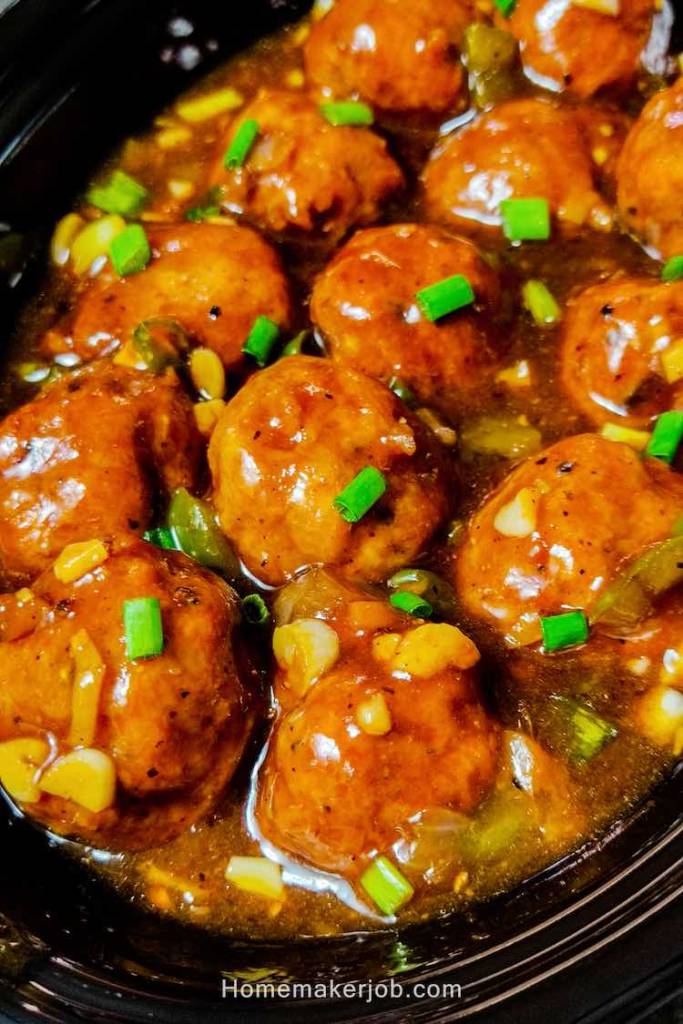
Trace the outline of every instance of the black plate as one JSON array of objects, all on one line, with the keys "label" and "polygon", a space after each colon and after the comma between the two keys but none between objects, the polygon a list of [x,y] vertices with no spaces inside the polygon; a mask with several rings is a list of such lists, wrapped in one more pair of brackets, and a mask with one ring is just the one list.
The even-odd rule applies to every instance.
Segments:
[{"label": "black plate", "polygon": [[[683,866],[683,772],[677,772],[623,825],[593,845],[527,882],[522,888],[478,907],[401,931],[276,944],[231,941],[170,923],[128,905],[74,862],[51,849],[43,835],[26,823],[0,811],[0,971],[0,1009],[8,1020],[209,1022],[223,1020],[447,1021],[474,1016],[484,1020],[573,1022],[606,1018],[626,1022],[656,998],[665,998],[683,984]],[[141,128],[160,106],[219,60],[304,10],[306,0],[255,0],[238,5],[226,0],[173,4],[159,0],[12,0],[0,19],[0,221],[19,233],[16,263],[0,291],[0,315],[7,349],[16,308],[39,280],[47,233],[115,140]],[[315,1000],[300,991],[285,997],[250,999],[244,986],[258,979],[315,983],[360,981],[393,978],[403,986],[403,998],[346,998],[339,992]],[[445,983],[462,986],[460,996],[434,993],[419,999],[420,986]],[[196,26],[190,37],[173,36],[173,19],[182,16]],[[221,980],[228,985],[227,998],[221,998]],[[0,234],[0,260],[7,247]]]}]

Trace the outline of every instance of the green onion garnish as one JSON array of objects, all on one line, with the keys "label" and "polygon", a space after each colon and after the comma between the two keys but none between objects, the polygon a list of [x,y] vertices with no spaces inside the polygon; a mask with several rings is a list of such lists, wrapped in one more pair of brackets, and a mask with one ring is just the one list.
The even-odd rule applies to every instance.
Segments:
[{"label": "green onion garnish", "polygon": [[252,356],[260,368],[265,366],[274,345],[279,335],[279,328],[277,324],[266,316],[260,315],[255,321],[251,329],[242,351],[246,354]]},{"label": "green onion garnish", "polygon": [[413,616],[419,618],[428,618],[432,615],[433,609],[430,603],[425,599],[416,594],[409,591],[400,591],[390,595],[389,601],[392,606]]},{"label": "green onion garnish", "polygon": [[185,214],[185,220],[192,222],[201,222],[211,217],[215,217],[219,216],[221,211],[219,205],[198,205],[187,210]]},{"label": "green onion garnish", "polygon": [[506,18],[510,17],[516,6],[517,0],[494,0],[494,3],[499,12]]},{"label": "green onion garnish", "polygon": [[583,643],[588,639],[589,631],[588,623],[585,614],[581,609],[556,615],[543,617],[540,618],[544,649],[549,652]]},{"label": "green onion garnish", "polygon": [[649,442],[644,453],[648,456],[657,458],[668,463],[672,463],[683,436],[683,411],[671,410],[661,414],[657,420]]},{"label": "green onion garnish", "polygon": [[370,509],[384,494],[387,486],[384,475],[373,466],[365,466],[334,500],[333,504],[344,520],[351,523],[358,523]]},{"label": "green onion garnish", "polygon": [[664,265],[661,272],[661,279],[665,282],[671,282],[683,278],[683,254],[671,257]]},{"label": "green onion garnish", "polygon": [[259,133],[259,123],[252,119],[241,123],[224,157],[224,165],[226,169],[234,169],[243,166],[254,144]]},{"label": "green onion garnish", "polygon": [[416,299],[425,317],[431,321],[435,321],[473,302],[475,297],[472,287],[468,279],[464,275],[458,274],[442,280],[417,292]]},{"label": "green onion garnish", "polygon": [[92,205],[107,213],[133,218],[137,215],[145,204],[149,194],[146,188],[123,171],[117,169],[113,171],[106,185],[92,186],[87,195],[87,201]]},{"label": "green onion garnish", "polygon": [[140,272],[146,267],[151,258],[151,250],[147,236],[143,227],[138,224],[130,224],[110,242],[110,255],[112,263],[118,275],[122,277]]},{"label": "green onion garnish", "polygon": [[392,915],[401,907],[411,899],[414,894],[414,889],[410,883],[386,856],[381,856],[376,858],[359,879],[361,885],[384,914]]},{"label": "green onion garnish", "polygon": [[123,618],[127,658],[133,660],[143,658],[156,657],[162,653],[164,645],[163,629],[159,599],[152,597],[143,597],[124,601],[123,608]]},{"label": "green onion garnish", "polygon": [[547,240],[551,234],[549,204],[546,198],[519,198],[503,200],[500,205],[504,234],[510,241],[541,240]]},{"label": "green onion garnish", "polygon": [[413,406],[416,402],[416,397],[413,391],[404,381],[397,377],[392,377],[388,382],[388,386],[391,391],[408,406]]},{"label": "green onion garnish", "polygon": [[372,109],[366,104],[358,101],[341,101],[324,103],[320,105],[320,111],[323,117],[333,126],[368,126],[373,124],[374,116]]},{"label": "green onion garnish", "polygon": [[591,759],[609,742],[617,736],[618,729],[599,715],[590,707],[567,697],[557,696],[552,699],[562,710],[565,726],[568,733],[568,753],[571,760],[577,763],[585,763]]},{"label": "green onion garnish", "polygon": [[252,593],[242,599],[242,608],[245,618],[249,623],[257,625],[265,624],[270,618],[270,612],[266,603],[260,594]]},{"label": "green onion garnish", "polygon": [[524,305],[531,314],[535,322],[540,326],[555,324],[561,319],[561,310],[547,286],[540,280],[531,279],[525,282],[522,288],[522,296]]},{"label": "green onion garnish", "polygon": [[179,550],[179,547],[170,529],[166,527],[158,527],[147,530],[143,534],[143,539],[148,542],[160,548],[170,550]]},{"label": "green onion garnish", "polygon": [[303,330],[285,344],[281,352],[281,356],[289,356],[301,354],[304,345],[308,338],[309,334],[309,330]]}]

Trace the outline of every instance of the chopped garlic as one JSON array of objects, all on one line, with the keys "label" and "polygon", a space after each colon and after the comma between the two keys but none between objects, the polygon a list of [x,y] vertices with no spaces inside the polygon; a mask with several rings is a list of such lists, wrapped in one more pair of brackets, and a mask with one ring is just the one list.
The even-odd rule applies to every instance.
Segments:
[{"label": "chopped garlic", "polygon": [[379,661],[389,661],[395,654],[401,639],[401,635],[397,633],[379,634],[373,638],[372,647],[373,658]]},{"label": "chopped garlic", "polygon": [[221,359],[214,350],[206,347],[198,347],[193,350],[190,356],[190,376],[197,391],[207,399],[219,399],[224,397],[226,385],[225,371]]},{"label": "chopped garlic", "polygon": [[187,128],[179,126],[175,128],[170,128],[164,129],[157,134],[156,139],[157,145],[162,149],[166,150],[175,148],[191,140],[192,136],[191,131]]},{"label": "chopped garlic", "polygon": [[74,272],[78,275],[85,275],[99,259],[108,257],[111,241],[126,229],[126,223],[121,216],[114,214],[107,216],[101,217],[88,223],[76,236],[71,244],[71,259]]},{"label": "chopped garlic", "polygon": [[71,721],[68,742],[70,746],[89,746],[95,741],[99,714],[101,692],[105,671],[105,666],[86,629],[81,629],[72,638],[69,645],[70,652],[75,664],[75,676],[73,681]]},{"label": "chopped garlic", "polygon": [[70,256],[72,243],[84,225],[84,219],[76,213],[69,213],[58,222],[52,237],[50,250],[52,262],[62,267],[68,263]]},{"label": "chopped garlic", "polygon": [[531,384],[531,367],[527,359],[521,360],[498,372],[495,379],[498,382],[514,388],[528,388]]},{"label": "chopped garlic", "polygon": [[403,634],[389,663],[392,671],[403,672],[422,678],[429,678],[451,667],[463,670],[470,668],[479,660],[479,652],[475,644],[457,627],[444,623],[427,623],[410,630]]},{"label": "chopped garlic", "polygon": [[218,422],[226,406],[225,400],[220,399],[213,399],[208,401],[198,402],[194,404],[193,408],[195,419],[199,432],[205,437],[210,437]]},{"label": "chopped garlic", "polygon": [[253,856],[232,856],[226,868],[225,877],[227,881],[242,890],[254,894],[276,901],[281,902],[285,896],[285,889],[282,879],[281,866],[263,857]]},{"label": "chopped garlic", "polygon": [[276,627],[273,634],[273,649],[277,663],[286,673],[286,683],[295,693],[302,694],[337,662],[340,649],[338,636],[334,629],[320,619],[301,619],[287,625]]},{"label": "chopped garlic", "polygon": [[300,69],[296,68],[288,71],[285,76],[285,82],[289,88],[302,88],[305,83],[305,79],[303,71]]},{"label": "chopped garlic", "polygon": [[40,798],[40,791],[36,779],[40,768],[46,761],[50,753],[49,744],[43,739],[26,737],[6,741],[0,744],[0,782],[11,798],[22,803],[36,803]]},{"label": "chopped garlic", "polygon": [[572,5],[594,11],[598,13],[615,17],[619,15],[620,11],[620,0],[572,0]]},{"label": "chopped garlic", "polygon": [[108,550],[102,541],[97,539],[69,544],[64,548],[54,563],[53,570],[55,576],[61,583],[69,583],[75,581],[105,562],[109,556]]},{"label": "chopped garlic", "polygon": [[533,533],[537,524],[537,506],[539,499],[539,493],[533,488],[527,487],[521,489],[512,501],[500,508],[494,520],[494,529],[505,537],[524,538]]},{"label": "chopped garlic", "polygon": [[665,376],[668,383],[674,383],[683,378],[683,339],[678,339],[666,348],[660,355],[660,359]]},{"label": "chopped garlic", "polygon": [[604,438],[611,441],[625,444],[637,451],[644,451],[648,444],[651,436],[649,432],[626,427],[615,423],[605,423],[600,431],[600,435]]},{"label": "chopped garlic", "polygon": [[114,803],[116,791],[116,771],[112,759],[105,752],[92,748],[80,748],[62,756],[52,763],[39,780],[40,789],[44,792],[68,800],[81,806],[94,813],[98,813],[110,807]]},{"label": "chopped garlic", "polygon": [[184,179],[169,179],[167,182],[167,187],[170,194],[175,198],[179,200],[184,200],[189,198],[194,193],[194,185],[191,181]]},{"label": "chopped garlic", "polygon": [[383,736],[390,732],[392,727],[392,717],[384,694],[377,692],[358,705],[355,715],[356,722],[363,732],[372,736]]},{"label": "chopped garlic", "polygon": [[176,113],[184,120],[191,123],[199,123],[213,118],[219,115],[239,108],[244,102],[243,95],[233,88],[228,87],[205,95],[179,101],[176,105]]}]

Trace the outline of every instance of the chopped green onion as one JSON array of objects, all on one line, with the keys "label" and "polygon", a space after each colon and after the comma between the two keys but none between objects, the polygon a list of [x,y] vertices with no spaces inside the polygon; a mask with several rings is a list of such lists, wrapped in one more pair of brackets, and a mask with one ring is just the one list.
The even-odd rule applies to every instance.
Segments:
[{"label": "chopped green onion", "polygon": [[409,407],[414,405],[416,401],[416,396],[412,389],[401,379],[397,377],[392,377],[388,382],[388,386],[391,391]]},{"label": "chopped green onion", "polygon": [[181,325],[176,321],[170,318],[157,317],[146,320],[137,325],[133,332],[132,343],[136,352],[149,370],[154,373],[160,373],[170,365],[176,365],[179,361],[179,353],[188,349],[189,343],[187,335]]},{"label": "chopped green onion", "polygon": [[245,618],[249,623],[257,625],[265,624],[270,618],[270,612],[266,603],[260,594],[252,593],[242,599],[242,607]]},{"label": "chopped green onion", "polygon": [[274,345],[279,335],[279,328],[277,324],[266,316],[260,315],[255,321],[251,329],[242,351],[246,354],[252,356],[260,368],[265,366]]},{"label": "chopped green onion", "polygon": [[192,222],[201,222],[211,217],[215,217],[219,216],[221,211],[219,205],[198,205],[187,210],[185,214],[185,220]]},{"label": "chopped green onion", "polygon": [[172,495],[168,512],[168,525],[176,542],[177,547],[200,564],[230,577],[239,576],[239,563],[227,539],[218,526],[213,510],[207,503],[193,496],[184,488],[178,488]]},{"label": "chopped green onion", "polygon": [[117,169],[113,171],[107,183],[99,186],[93,186],[87,194],[87,201],[92,205],[109,214],[117,214],[134,219],[146,203],[149,194],[146,188],[123,171]]},{"label": "chopped green onion", "polygon": [[458,274],[442,280],[417,292],[416,299],[425,317],[433,322],[457,310],[474,302],[475,294],[469,281],[463,274]]},{"label": "chopped green onion", "polygon": [[549,652],[583,643],[588,639],[589,631],[587,619],[582,609],[556,615],[541,617],[541,625],[544,649]]},{"label": "chopped green onion", "polygon": [[502,15],[507,18],[512,14],[516,6],[517,0],[494,0],[495,6]]},{"label": "chopped green onion", "polygon": [[323,117],[333,126],[368,126],[373,124],[374,118],[373,111],[367,104],[357,101],[326,102],[320,105],[320,111]]},{"label": "chopped green onion", "polygon": [[304,345],[310,333],[308,330],[303,330],[283,346],[281,356],[289,356],[301,354]]},{"label": "chopped green onion", "polygon": [[418,618],[429,618],[433,612],[433,608],[429,602],[416,594],[406,590],[407,591],[399,591],[391,595],[389,601],[392,606],[397,609]]},{"label": "chopped green onion", "polygon": [[[392,575],[386,583],[389,588],[404,593],[408,592],[421,598],[428,608],[425,612],[426,617],[435,611],[440,617],[451,618],[455,613],[455,595],[452,587],[436,574],[428,570],[411,568],[405,568]],[[409,607],[403,610],[412,611]],[[390,598],[391,603],[396,603]]]},{"label": "chopped green onion", "polygon": [[246,120],[240,124],[224,157],[224,165],[226,169],[234,169],[243,166],[256,140],[260,130],[258,122],[254,120]]},{"label": "chopped green onion", "polygon": [[113,238],[110,244],[110,256],[115,270],[121,277],[140,272],[146,267],[151,258],[151,250],[147,236],[143,227],[138,224],[131,224]]},{"label": "chopped green onion", "polygon": [[381,856],[376,858],[359,879],[361,885],[384,914],[392,915],[413,897],[415,891],[410,883],[386,856]]},{"label": "chopped green onion", "polygon": [[504,234],[512,242],[530,240],[547,240],[551,234],[549,204],[546,198],[520,198],[503,200],[500,205]]},{"label": "chopped green onion", "polygon": [[158,527],[147,530],[143,534],[143,539],[148,542],[160,548],[170,550],[178,550],[178,546],[170,529],[166,527]]},{"label": "chopped green onion", "polygon": [[600,631],[612,636],[627,635],[651,614],[655,599],[683,581],[683,537],[679,531],[679,520],[673,526],[673,536],[653,545],[626,568],[603,592],[591,610],[590,623]]},{"label": "chopped green onion", "polygon": [[657,458],[670,464],[674,459],[683,435],[683,411],[671,410],[661,414],[658,418],[645,452],[647,456]]},{"label": "chopped green onion", "polygon": [[561,319],[561,310],[547,286],[540,280],[531,279],[525,282],[522,288],[522,294],[524,305],[531,314],[535,322],[540,326],[555,324]]},{"label": "chopped green onion", "polygon": [[344,520],[351,523],[358,523],[375,503],[382,497],[386,490],[386,481],[384,475],[373,466],[365,466],[334,500],[333,504]]},{"label": "chopped green onion", "polygon": [[124,601],[123,608],[123,618],[127,658],[131,660],[155,657],[163,653],[164,641],[160,602],[158,598],[150,597],[143,597]]},{"label": "chopped green onion", "polygon": [[665,282],[671,282],[683,278],[683,254],[671,257],[664,265],[661,272],[661,279]]},{"label": "chopped green onion", "polygon": [[584,763],[592,759],[605,745],[616,737],[618,733],[617,728],[596,713],[592,708],[566,697],[553,697],[554,702],[561,707],[565,718],[565,726],[569,732],[568,741],[568,753],[571,760],[577,763]]}]

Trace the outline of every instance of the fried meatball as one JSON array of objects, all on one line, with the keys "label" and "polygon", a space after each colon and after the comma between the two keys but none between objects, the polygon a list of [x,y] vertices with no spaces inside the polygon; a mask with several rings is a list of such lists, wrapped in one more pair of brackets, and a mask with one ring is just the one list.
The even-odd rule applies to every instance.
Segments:
[{"label": "fried meatball", "polygon": [[[267,583],[278,585],[308,564],[321,563],[342,567],[350,575],[374,580],[413,559],[424,548],[450,508],[448,470],[440,447],[386,387],[356,372],[314,357],[292,356],[255,375],[228,404],[212,435],[208,454],[219,521],[251,573]],[[387,492],[357,524],[346,523],[332,502],[365,466],[377,467],[386,477]]]},{"label": "fried meatball", "polygon": [[[70,644],[84,629],[104,667],[94,734],[84,745],[107,753],[116,767],[117,793],[114,805],[95,813],[64,797],[44,794],[23,809],[57,831],[87,837],[95,833],[117,847],[157,845],[188,826],[214,802],[235,768],[247,734],[246,696],[239,678],[231,637],[239,618],[239,600],[227,585],[180,553],[161,551],[143,542],[118,538],[112,542],[109,557],[96,569],[72,583],[61,583],[50,568],[35,581],[29,596],[0,598],[0,739],[46,735],[59,756],[80,745],[71,730],[77,674]],[[160,601],[164,640],[163,652],[155,658],[132,660],[127,657],[123,620],[123,602],[144,596]],[[22,601],[31,608],[33,621],[29,627]]]},{"label": "fried meatball", "polygon": [[[338,660],[303,689],[296,657],[276,675],[276,693],[281,697],[293,685],[297,699],[288,698],[279,716],[259,782],[256,819],[262,833],[279,847],[321,868],[357,877],[377,851],[387,850],[413,815],[428,808],[449,808],[467,813],[473,810],[491,785],[497,766],[500,733],[481,705],[473,669],[479,656],[475,645],[456,627],[443,624],[417,624],[363,592],[349,593],[347,589],[335,605],[318,604],[314,619],[293,617],[293,624],[281,627],[287,643],[274,636],[276,656],[280,646],[296,645],[301,629],[327,629],[339,638]],[[323,578],[323,598],[329,596],[330,578]]]},{"label": "fried meatball", "polygon": [[483,114],[439,143],[433,151],[423,173],[426,208],[432,219],[463,229],[494,227],[501,225],[500,203],[507,198],[542,197],[548,200],[551,212],[564,232],[576,231],[585,224],[601,229],[611,224],[610,212],[595,189],[594,168],[580,118],[570,110],[545,100],[532,98],[508,101]]},{"label": "fried meatball", "polygon": [[617,276],[608,281],[588,288],[569,300],[562,328],[561,369],[563,385],[577,408],[597,425],[613,419],[633,427],[646,427],[652,418],[672,406],[674,388],[667,383],[665,368],[670,347],[683,336],[683,282],[661,283],[652,279]]},{"label": "fried meatball", "polygon": [[[303,94],[263,90],[235,120],[227,142],[223,142],[211,181],[219,190],[220,201],[229,212],[241,214],[261,227],[274,233],[319,231],[333,238],[341,236],[354,224],[367,224],[377,219],[383,202],[403,185],[403,173],[388,152],[386,142],[368,128],[330,125],[322,116],[317,105]],[[259,127],[259,135],[243,166],[232,169],[224,168],[224,154],[240,125],[248,120],[255,120]]]},{"label": "fried meatball", "polygon": [[646,104],[627,137],[619,158],[617,169],[617,199],[619,216],[625,228],[638,236],[641,241],[664,258],[683,252],[683,78],[679,78],[672,86],[654,95]]},{"label": "fried meatball", "polygon": [[343,97],[357,95],[379,108],[391,110],[423,110],[443,113],[457,101],[463,85],[463,72],[457,53],[466,26],[472,18],[470,4],[461,0],[413,0],[408,4],[395,0],[339,0],[324,18],[313,26],[305,47],[305,65],[309,80],[333,96]]},{"label": "fried meatball", "polygon": [[0,508],[4,526],[0,534],[0,565],[9,581],[34,576],[50,564],[66,543],[128,530],[140,531],[150,523],[156,491],[194,485],[202,446],[190,403],[172,370],[160,378],[102,362],[70,374],[46,388],[41,395],[8,415],[0,425]]},{"label": "fried meatball", "polygon": [[[344,246],[316,281],[311,298],[311,316],[333,361],[351,366],[383,381],[399,376],[425,403],[446,395],[460,397],[481,385],[494,361],[486,315],[498,311],[499,289],[496,275],[471,244],[430,226],[403,224],[360,231]],[[430,322],[422,313],[415,297],[418,291],[457,273],[466,276],[475,292],[475,303],[437,322]]]},{"label": "fried meatball", "polygon": [[[634,79],[640,63],[640,55],[647,41],[655,8],[654,0],[621,0],[618,15],[606,15],[582,6],[550,0],[519,0],[509,18],[498,17],[499,24],[518,39],[526,74],[535,82],[554,89],[567,90],[585,99],[605,87],[628,87]],[[599,40],[599,58],[596,51],[595,39]]]},{"label": "fried meatball", "polygon": [[456,586],[468,611],[491,622],[512,643],[532,643],[540,638],[538,617],[577,607],[588,611],[624,563],[631,561],[650,545],[670,536],[683,511],[683,478],[656,459],[643,460],[629,447],[587,434],[567,438],[520,464],[471,519],[464,542],[455,557]]},{"label": "fried meatball", "polygon": [[148,234],[153,253],[152,262],[143,272],[119,280],[112,270],[103,271],[86,290],[75,311],[71,330],[65,330],[63,342],[51,331],[46,342],[54,350],[72,349],[83,361],[111,352],[130,337],[137,325],[147,319],[161,317],[177,320],[193,341],[215,350],[229,369],[242,362],[242,347],[256,318],[263,314],[284,327],[290,321],[291,309],[287,283],[276,252],[250,228],[240,226],[187,223],[150,228]]}]

